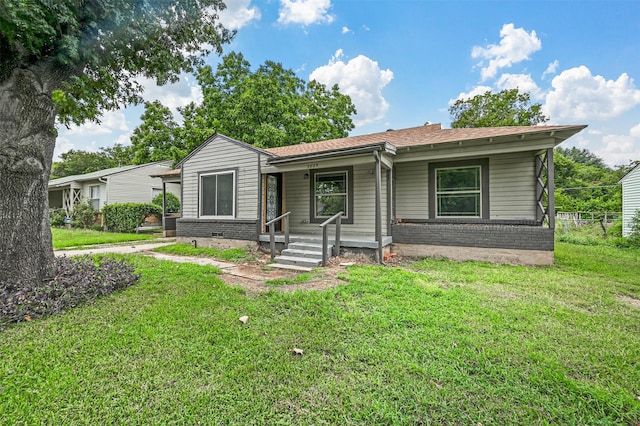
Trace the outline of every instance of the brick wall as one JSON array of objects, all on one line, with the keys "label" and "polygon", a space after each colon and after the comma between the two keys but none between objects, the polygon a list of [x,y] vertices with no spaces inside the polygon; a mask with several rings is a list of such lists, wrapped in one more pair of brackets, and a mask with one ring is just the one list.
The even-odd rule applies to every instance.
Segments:
[{"label": "brick wall", "polygon": [[226,220],[182,218],[177,220],[177,226],[176,235],[179,237],[209,237],[239,240],[258,241],[257,220]]},{"label": "brick wall", "polygon": [[419,244],[443,246],[456,246],[465,247],[552,251],[554,250],[554,233],[552,229],[539,226],[511,225],[499,224],[464,224],[434,223],[416,224],[401,223],[392,225],[393,243]]}]

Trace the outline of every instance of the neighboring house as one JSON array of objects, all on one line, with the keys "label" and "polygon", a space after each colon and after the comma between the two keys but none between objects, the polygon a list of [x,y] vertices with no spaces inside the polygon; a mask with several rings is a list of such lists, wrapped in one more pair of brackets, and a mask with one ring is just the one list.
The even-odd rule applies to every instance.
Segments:
[{"label": "neighboring house", "polygon": [[[136,202],[149,203],[158,194],[162,193],[163,188],[159,181],[148,175],[172,169],[171,168],[172,161],[168,160],[140,165],[132,165],[98,171],[80,175],[69,176],[49,181],[49,208],[64,208],[67,214],[71,213],[75,205],[85,200],[89,200],[95,209],[100,211],[105,204],[111,204],[129,202]],[[173,191],[179,197],[179,190]]]},{"label": "neighboring house", "polygon": [[474,259],[527,264],[552,264],[554,247],[553,148],[587,126],[555,126],[443,129],[437,124],[400,130],[269,149],[261,149],[216,133],[180,162],[182,189],[182,216],[177,222],[178,240],[204,245],[259,244],[268,241],[266,222],[288,211],[292,236],[320,236],[319,224],[339,211],[344,211],[342,246],[348,250],[372,250],[380,262],[389,250],[401,255],[418,256],[441,256],[457,259]]},{"label": "neighboring house", "polygon": [[638,164],[620,180],[622,187],[622,200],[623,232],[623,237],[628,237],[631,233],[631,221],[634,216],[640,209],[640,164]]}]

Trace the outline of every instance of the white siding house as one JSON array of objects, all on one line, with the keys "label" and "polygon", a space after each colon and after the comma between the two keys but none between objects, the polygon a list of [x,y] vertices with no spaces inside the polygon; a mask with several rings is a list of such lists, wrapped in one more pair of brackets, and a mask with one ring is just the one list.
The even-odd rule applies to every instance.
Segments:
[{"label": "white siding house", "polygon": [[628,237],[631,232],[631,221],[636,212],[640,211],[640,163],[620,180],[622,186],[622,197],[623,231],[623,236]]},{"label": "white siding house", "polygon": [[[150,203],[154,195],[162,192],[162,183],[149,175],[171,170],[171,161],[168,160],[140,165],[132,165],[98,171],[80,175],[69,176],[49,181],[49,208],[64,208],[69,215],[75,205],[86,200],[91,202],[95,209],[99,211],[107,204],[130,202]],[[180,198],[179,189],[173,193]]]}]

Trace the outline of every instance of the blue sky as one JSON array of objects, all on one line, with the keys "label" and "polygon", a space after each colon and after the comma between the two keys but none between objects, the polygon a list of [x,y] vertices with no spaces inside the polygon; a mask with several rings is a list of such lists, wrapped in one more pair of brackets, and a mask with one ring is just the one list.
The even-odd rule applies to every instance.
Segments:
[{"label": "blue sky", "polygon": [[[542,104],[551,124],[588,124],[588,128],[562,145],[590,149],[612,166],[640,159],[640,1],[534,1],[286,0],[227,0],[228,9],[220,16],[226,27],[237,29],[237,37],[224,50],[241,52],[255,69],[267,60],[279,62],[305,80],[315,79],[328,85],[338,83],[342,92],[351,96],[359,114],[353,117],[356,126],[351,135],[418,126],[428,121],[450,127],[449,106],[455,99],[494,90],[517,88],[531,93],[534,102]],[[104,114],[101,125],[91,123],[69,129],[60,127],[55,156],[72,148],[91,151],[118,143],[127,144],[143,110],[138,106]],[[146,100],[157,99],[174,110],[201,96],[192,76],[185,75],[177,85],[158,87],[144,80]],[[206,60],[215,66],[220,58],[213,56]]]}]

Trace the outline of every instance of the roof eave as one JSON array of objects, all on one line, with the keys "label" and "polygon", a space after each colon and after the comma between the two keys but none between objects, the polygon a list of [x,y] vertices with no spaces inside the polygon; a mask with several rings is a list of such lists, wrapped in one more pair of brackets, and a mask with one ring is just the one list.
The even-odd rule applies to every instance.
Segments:
[{"label": "roof eave", "polygon": [[325,159],[354,155],[363,154],[376,151],[383,151],[393,155],[396,153],[396,147],[386,142],[385,142],[357,147],[353,147],[307,154],[292,155],[272,158],[267,160],[268,165],[279,165],[312,160]]}]

